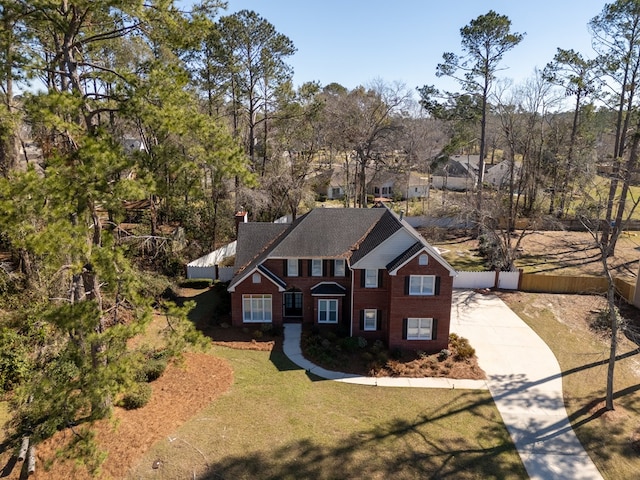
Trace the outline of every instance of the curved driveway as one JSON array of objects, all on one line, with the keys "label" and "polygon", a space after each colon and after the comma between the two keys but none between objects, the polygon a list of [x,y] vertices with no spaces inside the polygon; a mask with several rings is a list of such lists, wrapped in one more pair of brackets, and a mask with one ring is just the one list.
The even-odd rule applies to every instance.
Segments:
[{"label": "curved driveway", "polygon": [[480,365],[487,374],[489,389],[506,426],[509,431],[527,471],[531,478],[540,479],[594,480],[603,478],[575,435],[568,420],[563,400],[561,370],[553,353],[537,334],[496,296],[460,290],[454,292],[451,330],[467,338],[476,350]]},{"label": "curved driveway", "polygon": [[488,388],[517,449],[530,478],[544,480],[601,480],[602,476],[584,450],[574,433],[568,420],[563,401],[561,372],[555,356],[538,335],[498,298],[493,295],[484,295],[465,290],[455,290],[454,295],[451,322],[451,331],[467,338],[476,350],[479,362],[489,378],[485,381],[461,380],[434,378],[411,379],[405,378],[380,378],[364,377],[325,370],[306,360],[300,350],[301,325],[285,324],[284,352],[294,363],[320,377],[350,383],[384,386],[433,388]]}]

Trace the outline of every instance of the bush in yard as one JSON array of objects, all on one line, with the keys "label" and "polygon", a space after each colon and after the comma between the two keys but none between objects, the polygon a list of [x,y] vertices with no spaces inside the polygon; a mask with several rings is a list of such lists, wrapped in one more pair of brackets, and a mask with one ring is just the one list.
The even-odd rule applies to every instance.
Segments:
[{"label": "bush in yard", "polygon": [[[598,311],[595,317],[591,320],[590,324],[590,328],[595,331],[604,334],[611,335],[611,329],[610,312],[608,307],[602,309]],[[615,309],[616,319],[618,323],[618,327],[622,327],[624,320],[621,316],[619,311],[616,306]]]},{"label": "bush in yard", "polygon": [[138,382],[133,385],[129,391],[125,393],[119,403],[119,405],[127,410],[131,410],[140,408],[146,405],[151,398],[152,390],[150,384]]},{"label": "bush in yard", "polygon": [[439,361],[443,361],[447,359],[451,356],[451,351],[447,349],[443,349],[439,352],[438,357]]},{"label": "bush in yard", "polygon": [[356,351],[359,347],[358,340],[356,337],[344,337],[346,338],[342,338],[339,342],[340,346],[346,351],[352,353]]},{"label": "bush in yard", "polygon": [[166,369],[167,365],[167,359],[151,359],[146,363],[141,372],[141,381],[147,382],[151,382],[156,380],[160,378]]},{"label": "bush in yard", "polygon": [[475,354],[475,350],[469,343],[468,339],[459,336],[455,334],[450,334],[449,343],[454,353],[454,359],[457,361],[461,361],[466,360],[472,358]]}]

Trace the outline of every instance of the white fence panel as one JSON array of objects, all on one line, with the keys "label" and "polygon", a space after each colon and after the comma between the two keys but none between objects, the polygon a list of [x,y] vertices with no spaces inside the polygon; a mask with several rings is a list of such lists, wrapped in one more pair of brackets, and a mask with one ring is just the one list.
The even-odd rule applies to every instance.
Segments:
[{"label": "white fence panel", "polygon": [[453,284],[453,288],[493,288],[495,285],[495,272],[473,272],[457,271],[458,275],[454,277]]},{"label": "white fence panel", "polygon": [[[492,288],[496,287],[495,283],[496,279],[496,273],[492,271],[477,272],[457,271],[458,275],[454,277],[453,284],[453,288],[466,288],[470,289],[483,288]],[[499,272],[497,288],[516,290],[518,287],[520,272]]]},{"label": "white fence panel", "polygon": [[503,289],[517,290],[518,288],[519,280],[520,276],[520,272],[499,272],[498,288]]},{"label": "white fence panel", "polygon": [[191,266],[187,265],[187,279],[211,279],[215,280],[216,274],[215,270],[216,270],[215,266],[203,267]]},{"label": "white fence panel", "polygon": [[219,267],[218,272],[219,280],[223,282],[230,281],[232,278],[234,274],[234,268],[232,267]]}]

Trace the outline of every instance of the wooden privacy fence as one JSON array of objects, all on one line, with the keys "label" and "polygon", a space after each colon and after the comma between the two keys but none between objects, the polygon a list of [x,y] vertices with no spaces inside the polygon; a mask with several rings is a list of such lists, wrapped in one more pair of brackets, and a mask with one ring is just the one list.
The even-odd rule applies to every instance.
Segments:
[{"label": "wooden privacy fence", "polygon": [[[579,276],[551,275],[527,273],[522,273],[520,280],[519,290],[528,292],[549,293],[599,294],[606,294],[608,287],[606,277],[587,276]],[[616,292],[630,304],[634,304],[634,298],[636,283],[636,279],[624,278],[619,277],[614,279]]]},{"label": "wooden privacy fence", "polygon": [[[607,294],[607,281],[605,277],[587,276],[550,275],[534,273],[525,273],[521,271],[511,272],[495,272],[491,271],[477,272],[458,271],[453,281],[453,287],[470,289],[485,288],[495,288],[540,293],[596,294]],[[618,277],[614,279],[617,294],[631,304],[635,304],[634,299],[637,279],[631,278]],[[640,307],[640,297],[638,302]]]}]

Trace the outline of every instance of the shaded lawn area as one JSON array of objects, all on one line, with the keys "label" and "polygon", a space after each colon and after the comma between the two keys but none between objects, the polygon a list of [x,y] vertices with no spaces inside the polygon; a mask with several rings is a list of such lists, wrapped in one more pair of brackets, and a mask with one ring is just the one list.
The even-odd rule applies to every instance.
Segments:
[{"label": "shaded lawn area", "polygon": [[606,479],[636,479],[640,470],[640,351],[637,345],[624,338],[620,341],[614,379],[614,412],[605,412],[604,405],[609,347],[608,339],[600,337],[588,328],[589,312],[585,310],[581,321],[567,321],[558,305],[566,309],[579,309],[581,304],[588,303],[591,296],[536,294],[518,292],[501,294],[501,298],[546,342],[555,354],[563,373],[563,387],[566,409],[575,432],[595,464]]},{"label": "shaded lawn area", "polygon": [[[488,391],[450,390],[372,387],[324,381],[301,370],[286,358],[276,342],[273,351],[238,350],[216,345],[211,347],[210,353],[228,360],[234,370],[234,383],[230,390],[193,417],[167,438],[155,444],[127,474],[130,479],[164,479],[187,478],[212,479],[307,479],[363,478],[376,479],[453,478],[457,479],[526,478],[525,471]],[[215,321],[215,314],[206,306],[212,294],[195,292],[193,298],[200,303],[191,317],[204,332],[208,319]]]}]

